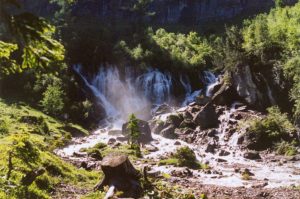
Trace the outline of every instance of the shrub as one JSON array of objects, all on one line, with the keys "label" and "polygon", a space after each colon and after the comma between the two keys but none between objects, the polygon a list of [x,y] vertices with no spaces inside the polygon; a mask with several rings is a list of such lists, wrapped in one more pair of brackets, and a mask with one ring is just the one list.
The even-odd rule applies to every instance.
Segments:
[{"label": "shrub", "polygon": [[191,168],[199,168],[199,163],[197,161],[195,153],[190,148],[186,146],[186,147],[179,148],[173,156],[174,158],[178,159],[178,166],[185,166]]},{"label": "shrub", "polygon": [[60,85],[58,84],[52,84],[54,85],[49,85],[46,90],[43,94],[43,99],[41,100],[41,104],[45,112],[52,115],[57,116],[62,113],[62,112],[64,108],[64,94],[62,89]]},{"label": "shrub", "polygon": [[3,134],[1,135],[6,134],[9,132],[9,125],[7,121],[5,120],[0,120],[0,135]]},{"label": "shrub", "polygon": [[282,140],[288,141],[292,141],[293,137],[290,136],[294,134],[295,134],[296,130],[294,126],[289,120],[287,114],[285,114],[281,113],[278,107],[272,107],[268,109],[267,108],[268,114],[265,118],[261,119],[255,119],[251,121],[250,120],[250,125],[248,131],[249,137],[253,137],[255,138],[253,143],[252,143],[248,146],[249,148],[258,149],[266,149],[266,148],[274,146],[274,144]]},{"label": "shrub", "polygon": [[295,155],[297,154],[297,150],[295,146],[293,144],[283,141],[279,143],[278,143],[275,145],[276,153],[280,155],[291,156]]}]

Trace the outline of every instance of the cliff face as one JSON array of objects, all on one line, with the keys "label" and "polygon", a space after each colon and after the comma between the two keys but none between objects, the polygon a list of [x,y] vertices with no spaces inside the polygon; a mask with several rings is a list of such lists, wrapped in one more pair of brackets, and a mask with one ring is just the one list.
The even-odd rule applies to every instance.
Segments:
[{"label": "cliff face", "polygon": [[[149,10],[156,13],[154,18],[150,20],[154,23],[163,24],[181,23],[186,24],[198,24],[209,21],[222,20],[230,19],[238,15],[245,14],[255,13],[269,9],[274,5],[273,0],[154,0],[149,7]],[[129,2],[128,0],[87,0],[83,1],[79,1],[73,8],[73,14],[79,16],[91,15],[99,18],[105,20],[112,18],[115,19],[130,19],[130,16],[123,8],[127,6]]]},{"label": "cliff face", "polygon": [[[183,24],[194,25],[209,21],[218,21],[227,20],[242,14],[245,15],[253,13],[256,13],[270,9],[274,4],[274,0],[154,0],[149,7],[149,11],[157,13],[151,20],[152,23],[161,24],[170,24],[179,23]],[[106,21],[110,19],[117,20],[129,20],[133,17],[123,8],[129,5],[133,1],[127,0],[78,0],[72,8],[72,14],[81,17],[86,16],[95,17],[101,20]],[[47,15],[57,9],[57,6],[49,4],[49,0],[41,0],[37,1],[33,0],[20,0],[25,6],[25,8],[35,12],[43,16]],[[293,1],[295,0],[288,0]]]}]

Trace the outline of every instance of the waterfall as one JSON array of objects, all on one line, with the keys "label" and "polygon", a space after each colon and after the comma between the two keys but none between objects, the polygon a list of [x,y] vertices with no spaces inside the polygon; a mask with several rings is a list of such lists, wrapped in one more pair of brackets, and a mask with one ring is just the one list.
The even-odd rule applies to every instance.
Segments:
[{"label": "waterfall", "polygon": [[114,107],[107,99],[104,94],[99,91],[98,88],[93,85],[87,81],[87,80],[81,73],[81,66],[79,65],[75,65],[73,68],[76,72],[82,79],[87,87],[90,88],[93,93],[98,100],[98,101],[104,109],[106,113],[107,116],[116,117],[118,114],[118,112]]},{"label": "waterfall", "polygon": [[192,88],[190,82],[190,81],[187,75],[181,75],[180,77],[180,81],[183,86],[185,90],[185,94],[186,92],[185,98],[182,104],[182,106],[186,106],[192,102],[194,102],[199,95],[201,94],[202,90],[197,90],[193,92],[192,93]]},{"label": "waterfall", "polygon": [[[139,118],[147,120],[151,115],[151,111],[152,105],[159,105],[170,102],[172,98],[172,82],[173,78],[170,72],[162,72],[157,69],[150,68],[144,73],[135,78],[132,67],[126,67],[124,77],[121,78],[119,70],[117,67],[111,66],[106,67],[102,66],[99,68],[99,72],[90,78],[85,77],[82,73],[80,65],[74,65],[74,70],[81,77],[85,84],[93,93],[98,100],[98,101],[105,110],[107,117],[114,119],[120,124],[122,121],[126,121],[131,113],[136,114]],[[201,94],[202,90],[192,91],[192,87],[188,75],[181,75],[179,79],[185,91],[185,98],[181,106],[185,106],[194,101]],[[210,86],[216,82],[216,78],[211,72],[204,72],[205,84]]]},{"label": "waterfall", "polygon": [[219,83],[219,81],[217,77],[212,73],[208,71],[204,71],[204,78],[207,85],[206,91],[205,95],[206,93],[206,96],[210,97],[212,96],[212,92],[216,85],[217,86]]},{"label": "waterfall", "polygon": [[145,73],[140,76],[136,79],[136,86],[141,88],[143,91],[145,96],[149,99],[155,104],[159,105],[170,100],[171,96],[172,81],[172,77],[170,73],[163,73],[161,72],[157,69],[148,69],[148,72]]}]

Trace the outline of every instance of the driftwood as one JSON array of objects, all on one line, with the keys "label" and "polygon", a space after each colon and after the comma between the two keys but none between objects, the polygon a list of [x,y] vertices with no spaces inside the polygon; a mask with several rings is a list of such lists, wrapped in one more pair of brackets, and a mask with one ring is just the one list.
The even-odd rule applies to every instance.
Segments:
[{"label": "driftwood", "polygon": [[113,194],[115,190],[120,191],[124,193],[121,197],[129,197],[136,198],[140,197],[142,192],[142,188],[139,180],[141,175],[133,166],[126,155],[120,154],[111,154],[103,158],[101,164],[101,168],[104,174],[104,178],[95,186],[95,190],[103,189],[104,186],[109,186],[110,188],[105,198],[110,198]]}]

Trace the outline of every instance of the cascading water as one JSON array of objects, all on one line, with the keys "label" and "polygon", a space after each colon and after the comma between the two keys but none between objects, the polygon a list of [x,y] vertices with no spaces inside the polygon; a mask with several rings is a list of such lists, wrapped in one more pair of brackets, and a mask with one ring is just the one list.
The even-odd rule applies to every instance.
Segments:
[{"label": "cascading water", "polygon": [[170,73],[163,73],[156,69],[148,69],[148,72],[145,73],[140,76],[136,79],[136,85],[137,87],[141,87],[143,91],[145,96],[153,102],[153,103],[158,105],[169,101],[171,97],[172,79],[172,77]]},{"label": "cascading water", "polygon": [[212,96],[212,92],[215,86],[218,85],[219,82],[217,77],[212,73],[208,71],[204,71],[204,78],[206,83],[207,81],[206,96],[210,97]]},{"label": "cascading water", "polygon": [[202,90],[197,90],[193,92],[192,93],[192,88],[188,76],[184,75],[185,76],[181,75],[180,77],[180,81],[184,88],[186,93],[185,98],[185,99],[182,104],[182,106],[186,106],[192,102],[195,101],[196,98],[201,94]]}]

